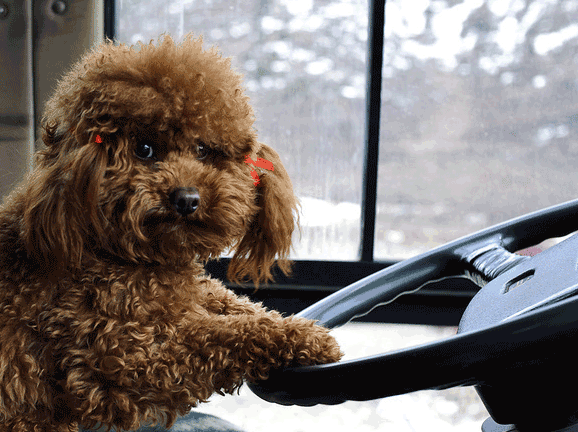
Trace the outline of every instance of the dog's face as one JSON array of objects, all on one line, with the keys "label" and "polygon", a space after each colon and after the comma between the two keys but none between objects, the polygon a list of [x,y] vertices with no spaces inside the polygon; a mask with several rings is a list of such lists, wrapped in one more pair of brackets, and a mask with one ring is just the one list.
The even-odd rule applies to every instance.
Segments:
[{"label": "dog's face", "polygon": [[[282,270],[288,270],[286,259],[290,248],[296,202],[288,176],[276,153],[266,145],[258,143],[253,125],[254,115],[241,86],[241,78],[215,50],[203,52],[202,41],[189,37],[179,46],[166,36],[158,45],[142,45],[139,50],[107,43],[85,56],[61,82],[46,107],[43,140],[47,147],[39,153],[36,169],[28,187],[24,218],[25,236],[30,254],[45,265],[56,263],[61,267],[78,267],[86,256],[111,256],[128,262],[173,265],[216,257],[229,248],[236,250],[228,274],[234,280],[248,276],[257,281],[271,279],[270,269],[278,256]],[[252,159],[262,158],[270,162],[272,169],[259,172],[259,183],[255,185],[253,167],[246,163],[247,156]]]},{"label": "dog's face", "polygon": [[[100,189],[100,206],[112,235],[118,240],[114,246],[121,248],[114,253],[124,256],[133,256],[135,261],[160,261],[183,257],[205,259],[219,256],[225,248],[233,246],[250,230],[254,217],[258,213],[257,198],[258,192],[249,173],[250,169],[244,162],[243,152],[233,151],[226,152],[211,141],[206,142],[199,137],[187,137],[178,130],[157,131],[154,124],[124,126],[122,132],[103,137],[98,135],[107,152],[108,159]],[[250,147],[244,151],[252,152]]]}]

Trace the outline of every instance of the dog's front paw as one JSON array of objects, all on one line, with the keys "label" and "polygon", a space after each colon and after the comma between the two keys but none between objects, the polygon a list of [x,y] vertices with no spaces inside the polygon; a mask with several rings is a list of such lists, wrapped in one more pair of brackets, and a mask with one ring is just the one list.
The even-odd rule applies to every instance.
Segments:
[{"label": "dog's front paw", "polygon": [[303,331],[302,336],[295,347],[293,362],[302,365],[325,364],[339,361],[343,355],[337,342],[334,337],[330,335],[327,328],[315,324],[308,320],[303,320],[307,322],[307,328]]}]

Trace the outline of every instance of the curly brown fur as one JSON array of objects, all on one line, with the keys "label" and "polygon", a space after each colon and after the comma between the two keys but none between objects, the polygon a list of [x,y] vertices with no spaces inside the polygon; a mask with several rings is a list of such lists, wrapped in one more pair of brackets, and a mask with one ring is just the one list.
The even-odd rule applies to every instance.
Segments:
[{"label": "curly brown fur", "polygon": [[[216,393],[232,393],[246,380],[266,379],[270,369],[290,364],[311,364],[337,361],[342,354],[327,330],[306,319],[286,318],[236,295],[205,274],[202,262],[234,249],[228,277],[238,281],[248,277],[257,283],[271,279],[271,268],[278,259],[282,270],[287,272],[296,203],[289,178],[274,150],[257,141],[253,113],[239,76],[216,50],[203,51],[201,40],[189,36],[178,46],[168,35],[157,43],[130,48],[107,42],[84,57],[60,83],[47,105],[43,125],[44,149],[38,152],[33,172],[4,202],[0,215],[0,323],[0,431],[56,431],[103,426],[131,430],[148,423],[168,423]],[[246,156],[271,160],[275,170],[260,172],[260,184],[255,187]]]}]

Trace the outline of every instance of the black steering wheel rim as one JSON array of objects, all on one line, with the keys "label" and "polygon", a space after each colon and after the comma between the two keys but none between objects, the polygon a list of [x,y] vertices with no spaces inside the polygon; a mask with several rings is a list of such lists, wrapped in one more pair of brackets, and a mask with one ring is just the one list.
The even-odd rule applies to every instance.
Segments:
[{"label": "black steering wheel rim", "polygon": [[[288,368],[271,372],[269,380],[248,384],[255,394],[266,400],[286,405],[297,405],[335,404],[350,400],[362,401],[396,395],[424,389],[438,389],[483,383],[499,360],[515,349],[524,355],[531,357],[539,345],[551,355],[564,355],[561,343],[551,344],[551,340],[574,336],[577,326],[578,298],[572,297],[491,326],[459,334],[449,339],[389,353],[326,365]],[[474,269],[476,258],[495,248],[511,253],[539,243],[549,238],[566,236],[576,230],[575,222],[578,218],[578,200],[574,200],[513,219],[464,237],[378,272],[348,286],[300,312],[298,316],[316,320],[327,328],[334,328],[370,312],[373,308],[393,301],[401,295],[415,291],[428,282],[461,275]],[[537,337],[535,330],[537,318],[541,320],[547,319],[551,326],[541,330]],[[508,258],[503,260],[502,273],[517,265]]]}]

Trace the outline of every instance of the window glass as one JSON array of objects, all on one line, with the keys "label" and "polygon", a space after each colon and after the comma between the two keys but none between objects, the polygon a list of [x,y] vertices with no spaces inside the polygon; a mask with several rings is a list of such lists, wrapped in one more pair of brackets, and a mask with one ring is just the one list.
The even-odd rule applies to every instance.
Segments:
[{"label": "window glass", "polygon": [[146,0],[119,0],[117,4],[117,39],[130,44],[140,41],[147,42],[165,32],[178,39],[190,31],[203,35],[206,46],[218,45],[226,56],[233,56],[233,66],[245,75],[245,84],[255,109],[260,140],[269,144],[278,151],[292,179],[295,191],[302,203],[301,234],[295,233],[293,258],[352,260],[358,259],[360,229],[360,208],[363,148],[365,69],[368,11],[367,0],[294,0],[194,1],[190,0],[161,2]]},{"label": "window glass", "polygon": [[563,1],[491,0],[387,0],[386,13],[376,235],[376,258],[407,258],[459,237],[516,216],[577,197],[578,135],[578,2],[574,0]]}]

